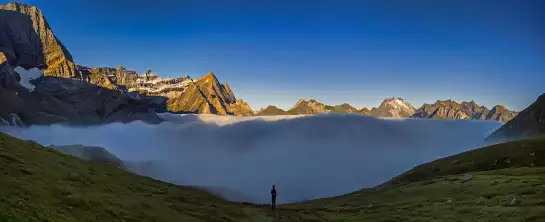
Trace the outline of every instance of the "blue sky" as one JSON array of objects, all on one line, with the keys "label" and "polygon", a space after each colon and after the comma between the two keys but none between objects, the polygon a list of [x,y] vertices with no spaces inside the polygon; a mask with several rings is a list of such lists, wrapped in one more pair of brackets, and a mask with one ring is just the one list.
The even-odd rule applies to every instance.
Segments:
[{"label": "blue sky", "polygon": [[40,7],[57,36],[69,50],[78,64],[94,67],[121,65],[141,73],[150,68],[161,76],[168,77],[186,74],[197,77],[213,71],[222,82],[228,81],[238,98],[248,101],[254,109],[271,104],[288,109],[300,98],[313,98],[328,104],[339,104],[347,102],[358,108],[378,106],[385,97],[402,97],[416,106],[439,99],[472,100],[490,107],[499,103],[516,110],[522,110],[545,91],[545,1],[527,0],[434,1],[430,0],[402,1],[343,1],[303,0],[251,1],[247,0],[217,1],[198,0],[182,1],[157,0],[153,1],[104,0],[72,1],[50,0],[23,0],[22,2]]}]

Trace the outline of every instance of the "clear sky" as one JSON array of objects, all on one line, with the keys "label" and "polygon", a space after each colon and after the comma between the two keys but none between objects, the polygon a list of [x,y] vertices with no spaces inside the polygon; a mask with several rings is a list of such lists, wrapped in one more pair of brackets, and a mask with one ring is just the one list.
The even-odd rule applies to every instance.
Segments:
[{"label": "clear sky", "polygon": [[53,0],[24,0],[20,2],[40,7],[57,36],[69,50],[78,64],[96,67],[121,65],[141,73],[150,68],[161,76],[167,77],[188,74],[196,78],[212,70],[222,82],[228,81],[237,97],[249,102],[254,109],[271,104],[288,109],[300,98],[312,98],[331,105],[347,102],[358,108],[378,106],[385,97],[402,97],[416,106],[439,99],[472,100],[490,107],[499,103],[516,110],[522,110],[545,91],[545,0],[491,0],[451,1],[421,0],[411,1],[277,0],[250,1],[166,0],[143,1],[133,0],[85,0],[75,1]]}]

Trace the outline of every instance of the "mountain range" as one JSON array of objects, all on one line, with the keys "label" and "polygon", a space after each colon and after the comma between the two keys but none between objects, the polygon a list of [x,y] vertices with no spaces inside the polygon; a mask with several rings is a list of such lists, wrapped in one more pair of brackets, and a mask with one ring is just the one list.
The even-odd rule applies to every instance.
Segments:
[{"label": "mountain range", "polygon": [[[247,102],[237,98],[228,83],[220,83],[215,75],[211,72],[195,80],[187,75],[175,78],[161,78],[151,70],[141,74],[120,66],[114,68],[106,67],[93,68],[77,65],[64,45],[57,39],[40,9],[22,3],[14,2],[0,6],[0,64],[0,118],[6,122],[13,122],[14,117],[26,124],[49,124],[53,123],[88,124],[141,120],[150,123],[158,123],[162,120],[155,114],[163,112],[229,115],[288,115],[334,113],[352,113],[379,117],[412,118],[492,120],[506,122],[513,118],[517,113],[499,105],[490,109],[478,105],[473,101],[459,103],[451,100],[439,101],[433,104],[425,104],[417,109],[402,98],[387,98],[378,107],[358,109],[348,104],[327,105],[314,100],[300,100],[290,109],[286,111],[272,105],[254,113]],[[27,74],[16,71],[17,66],[35,73],[38,69],[43,71],[43,75]]]},{"label": "mountain range", "polygon": [[473,101],[469,102],[463,102],[459,103],[452,100],[438,100],[433,104],[425,104],[416,110],[410,103],[401,98],[387,98],[377,108],[373,107],[370,110],[366,108],[358,109],[346,103],[339,105],[332,106],[321,103],[313,99],[307,101],[303,99],[299,100],[292,108],[286,111],[274,106],[270,106],[257,112],[256,115],[291,115],[310,114],[333,113],[350,113],[375,116],[378,117],[415,118],[442,119],[461,119],[484,120],[493,120],[502,122],[506,122],[516,116],[517,112],[511,111],[501,105],[497,105],[490,109],[484,106],[480,106]]}]

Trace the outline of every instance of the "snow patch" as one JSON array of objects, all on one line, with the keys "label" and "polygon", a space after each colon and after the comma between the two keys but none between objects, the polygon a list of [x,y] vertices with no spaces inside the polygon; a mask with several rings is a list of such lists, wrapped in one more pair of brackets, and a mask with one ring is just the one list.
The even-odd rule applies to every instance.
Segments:
[{"label": "snow patch", "polygon": [[34,85],[29,82],[33,80],[34,80],[42,76],[43,76],[44,70],[41,70],[37,68],[34,68],[27,70],[19,66],[14,69],[20,76],[21,78],[20,84],[31,91],[35,89]]}]

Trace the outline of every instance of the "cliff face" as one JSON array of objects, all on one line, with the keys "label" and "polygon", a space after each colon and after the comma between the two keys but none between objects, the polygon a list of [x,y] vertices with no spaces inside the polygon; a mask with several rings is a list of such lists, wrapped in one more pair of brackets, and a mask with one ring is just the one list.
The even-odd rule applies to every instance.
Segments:
[{"label": "cliff face", "polygon": [[241,100],[235,100],[234,94],[227,84],[220,84],[216,77],[213,73],[209,73],[198,80],[189,82],[187,86],[179,96],[177,99],[169,101],[168,108],[169,111],[180,113],[197,113],[206,114],[229,115],[254,115],[248,104]]},{"label": "cliff face", "polygon": [[69,52],[56,37],[50,27],[40,9],[22,3],[15,2],[4,5],[0,5],[0,23],[2,27],[0,34],[0,51],[4,52],[10,65],[28,68],[37,67],[42,69],[45,68],[44,75],[68,78],[70,77],[79,78],[80,76]]},{"label": "cliff face", "polygon": [[[491,142],[502,142],[508,140],[539,136],[545,135],[545,94],[542,94],[537,100],[494,132],[485,140]],[[491,118],[502,119],[502,115],[497,113],[506,113],[507,111],[502,109],[502,107],[494,107]]]},{"label": "cliff face", "polygon": [[124,95],[119,91],[115,90],[115,86],[108,79],[97,75],[94,81],[97,85],[82,81],[69,53],[55,37],[52,32],[39,9],[19,3],[12,3],[0,6],[0,123],[42,124],[63,123],[82,125],[116,122],[129,122],[135,120],[140,120],[150,123],[159,123],[161,120],[152,109],[148,108],[148,100],[136,100]]},{"label": "cliff face", "polygon": [[91,68],[79,66],[83,79],[90,83],[114,90],[118,90],[125,93],[133,93],[139,97],[148,96],[165,98],[166,108],[162,112],[168,111],[178,113],[192,113],[207,114],[230,115],[253,115],[253,112],[247,103],[241,100],[237,100],[228,83],[220,84],[215,75],[210,73],[197,80],[193,80],[187,75],[182,77],[174,78],[162,78],[158,76],[151,70],[143,74],[138,74],[134,71],[128,70],[120,66],[116,68]]},{"label": "cliff face", "polygon": [[188,86],[192,80],[187,76],[171,79],[173,78],[162,78],[158,76],[151,70],[149,70],[145,73],[140,75],[133,71],[120,66],[113,68],[109,68],[105,67],[101,68],[92,68],[81,66],[78,67],[82,74],[84,80],[90,83],[113,89],[118,89],[125,92],[134,92],[149,96],[158,96],[165,97],[169,99],[176,99]]}]

